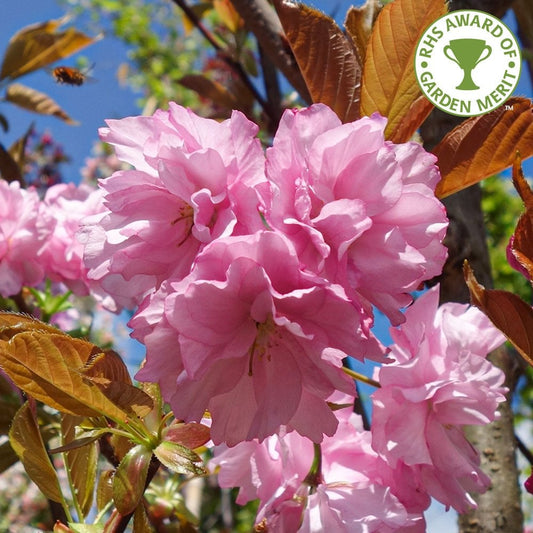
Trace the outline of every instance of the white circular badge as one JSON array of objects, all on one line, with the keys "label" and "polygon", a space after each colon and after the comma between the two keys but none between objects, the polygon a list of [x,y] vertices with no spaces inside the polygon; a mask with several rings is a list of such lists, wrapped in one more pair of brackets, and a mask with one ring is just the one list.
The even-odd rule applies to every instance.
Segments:
[{"label": "white circular badge", "polygon": [[514,35],[501,20],[485,12],[476,10],[462,10],[449,13],[439,18],[427,28],[418,43],[415,55],[415,73],[422,92],[436,107],[450,114],[460,116],[474,116],[486,113],[504,104],[513,92],[519,80],[521,68],[521,57],[520,48]]}]

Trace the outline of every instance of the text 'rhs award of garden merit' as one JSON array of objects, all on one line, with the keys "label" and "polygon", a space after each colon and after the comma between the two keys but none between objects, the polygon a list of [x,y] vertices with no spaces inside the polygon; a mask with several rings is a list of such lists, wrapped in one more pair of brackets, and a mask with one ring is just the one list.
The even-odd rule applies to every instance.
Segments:
[{"label": "text 'rhs award of garden merit'", "polygon": [[512,94],[520,78],[521,60],[520,50],[517,40],[508,27],[497,18],[483,11],[471,10],[462,10],[447,14],[430,25],[419,40],[415,56],[415,69],[417,80],[424,95],[438,108],[450,114],[460,116],[475,116],[489,112],[503,104]]}]

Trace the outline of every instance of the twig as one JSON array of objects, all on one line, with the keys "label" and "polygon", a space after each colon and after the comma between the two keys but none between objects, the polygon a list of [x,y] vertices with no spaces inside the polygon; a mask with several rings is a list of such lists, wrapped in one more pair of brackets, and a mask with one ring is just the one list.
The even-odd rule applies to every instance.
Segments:
[{"label": "twig", "polygon": [[190,21],[194,24],[209,43],[215,50],[219,56],[237,75],[252,94],[263,110],[273,123],[276,123],[276,114],[258,91],[249,78],[241,64],[229,56],[223,48],[219,45],[214,37],[187,3],[186,0],[171,0],[180,8],[181,8]]}]

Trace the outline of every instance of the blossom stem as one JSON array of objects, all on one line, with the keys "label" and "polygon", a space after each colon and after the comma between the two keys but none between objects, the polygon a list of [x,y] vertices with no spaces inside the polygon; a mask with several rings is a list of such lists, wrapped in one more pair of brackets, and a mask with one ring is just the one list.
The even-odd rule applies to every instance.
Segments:
[{"label": "blossom stem", "polygon": [[310,493],[315,492],[316,487],[323,482],[321,470],[322,462],[322,454],[321,447],[319,443],[314,443],[314,455],[313,462],[309,471],[303,483],[309,486]]},{"label": "blossom stem", "polygon": [[377,388],[380,388],[380,383],[375,380],[357,372],[347,367],[343,366],[342,368],[345,373],[351,377],[356,380]]}]

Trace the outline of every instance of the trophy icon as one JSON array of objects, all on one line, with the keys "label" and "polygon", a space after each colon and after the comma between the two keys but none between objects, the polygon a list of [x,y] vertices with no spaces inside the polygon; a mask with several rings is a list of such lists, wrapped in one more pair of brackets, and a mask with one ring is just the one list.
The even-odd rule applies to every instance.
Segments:
[{"label": "trophy icon", "polygon": [[462,82],[455,88],[462,90],[475,90],[480,88],[474,82],[471,75],[475,67],[482,61],[488,58],[491,54],[492,50],[490,46],[486,44],[484,40],[480,39],[467,38],[451,40],[443,49],[445,56],[456,63],[464,72],[464,76]]}]

